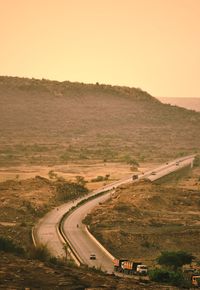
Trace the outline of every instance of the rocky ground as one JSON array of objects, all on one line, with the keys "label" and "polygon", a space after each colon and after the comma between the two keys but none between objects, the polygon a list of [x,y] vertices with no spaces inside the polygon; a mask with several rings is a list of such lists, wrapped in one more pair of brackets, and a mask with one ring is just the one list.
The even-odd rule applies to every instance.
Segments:
[{"label": "rocky ground", "polygon": [[162,289],[162,286],[151,283],[147,284],[135,278],[121,278],[110,275],[106,275],[96,270],[84,268],[77,268],[71,265],[58,265],[57,263],[37,260],[36,257],[32,257],[33,248],[30,234],[32,227],[38,220],[42,216],[49,210],[57,204],[55,197],[55,188],[52,181],[38,176],[25,180],[8,180],[0,184],[0,237],[11,239],[16,245],[25,249],[25,254],[19,255],[11,253],[0,251],[1,258],[0,261],[0,289],[52,289],[65,289],[69,290],[86,289],[92,287],[92,289],[107,289],[111,290],[134,289]]}]

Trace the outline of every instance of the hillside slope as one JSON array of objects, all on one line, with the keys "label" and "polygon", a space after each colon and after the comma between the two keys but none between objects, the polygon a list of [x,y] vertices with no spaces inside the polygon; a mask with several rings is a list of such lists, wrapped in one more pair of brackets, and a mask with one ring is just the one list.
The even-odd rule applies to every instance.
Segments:
[{"label": "hillside slope", "polygon": [[140,161],[162,156],[168,158],[174,157],[181,152],[195,152],[200,146],[199,130],[200,124],[200,113],[173,106],[163,104],[159,101],[140,89],[96,84],[96,85],[76,83],[9,77],[0,77],[0,165],[19,163],[46,163],[50,162],[57,163],[62,163],[73,159],[77,160],[81,159],[122,160],[128,154],[135,157]]},{"label": "hillside slope", "polygon": [[176,98],[171,97],[167,98],[163,97],[164,98],[157,98],[162,102],[168,104],[174,105],[185,108],[192,110],[194,110],[200,112],[200,98]]},{"label": "hillside slope", "polygon": [[200,228],[199,177],[200,169],[196,167],[190,175],[184,176],[178,180],[175,179],[170,183],[159,185],[146,181],[141,181],[137,183],[127,184],[117,188],[114,194],[110,200],[94,209],[85,219],[85,223],[90,225],[90,230],[100,241],[114,256],[140,260],[150,265],[154,264],[156,259],[162,251],[175,251],[182,250],[193,254],[199,261],[200,257],[199,248]]}]

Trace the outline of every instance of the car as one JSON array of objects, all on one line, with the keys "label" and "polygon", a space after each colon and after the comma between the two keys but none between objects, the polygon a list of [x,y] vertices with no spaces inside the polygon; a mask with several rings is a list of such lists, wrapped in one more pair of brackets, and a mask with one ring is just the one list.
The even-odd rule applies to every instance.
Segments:
[{"label": "car", "polygon": [[90,260],[96,260],[96,255],[94,254],[90,254]]},{"label": "car", "polygon": [[179,162],[176,162],[176,166],[180,165],[179,164]]},{"label": "car", "polygon": [[156,175],[156,172],[154,171],[150,174],[152,175]]}]

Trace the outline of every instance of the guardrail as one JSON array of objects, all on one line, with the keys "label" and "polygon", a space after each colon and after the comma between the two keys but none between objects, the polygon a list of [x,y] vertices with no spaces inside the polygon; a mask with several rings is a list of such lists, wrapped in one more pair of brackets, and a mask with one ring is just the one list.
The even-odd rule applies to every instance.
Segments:
[{"label": "guardrail", "polygon": [[35,231],[35,227],[33,227],[31,231],[31,235],[34,246],[36,247],[37,245]]},{"label": "guardrail", "polygon": [[63,244],[66,251],[71,257],[78,266],[84,264],[82,260],[78,254],[75,250],[70,242],[67,238],[63,231],[63,222],[66,216],[64,215],[61,219],[61,221],[57,225],[56,229],[60,239]]},{"label": "guardrail", "polygon": [[68,245],[66,247],[66,251],[68,251],[68,252],[78,266],[79,266],[85,263],[83,261],[65,234],[63,229],[63,225],[64,221],[66,218],[68,216],[76,209],[86,202],[95,198],[102,195],[106,194],[108,191],[104,189],[101,190],[103,191],[98,191],[97,193],[86,198],[80,201],[77,205],[73,207],[63,215],[61,219],[57,225],[57,231],[59,235],[61,241],[64,245]]},{"label": "guardrail", "polygon": [[[152,172],[155,171],[156,175],[167,169],[170,169],[170,167],[174,167],[177,162],[180,163],[180,167],[177,167],[176,170],[169,171],[169,173],[166,173],[162,176],[156,178],[156,179],[160,179],[161,178],[165,175],[169,175],[171,173],[179,170],[181,166],[181,163],[187,160],[195,157],[195,155],[190,155],[190,156],[178,158],[172,161],[167,162],[164,166],[157,167],[152,169],[148,171],[143,174],[139,174],[139,179],[150,178],[152,176]],[[184,165],[186,166],[182,166],[182,168],[187,166],[189,165]],[[193,161],[194,160],[192,160],[191,165]]]},{"label": "guardrail", "polygon": [[85,226],[85,230],[86,232],[90,237],[101,249],[102,250],[105,252],[108,257],[112,260],[116,259],[115,258],[100,242],[92,235],[88,228],[88,226]]}]

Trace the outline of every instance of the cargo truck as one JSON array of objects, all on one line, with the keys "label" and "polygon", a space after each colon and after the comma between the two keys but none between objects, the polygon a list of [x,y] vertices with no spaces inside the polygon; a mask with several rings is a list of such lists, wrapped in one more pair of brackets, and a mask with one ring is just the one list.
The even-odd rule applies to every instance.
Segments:
[{"label": "cargo truck", "polygon": [[114,259],[114,270],[118,272],[121,272],[128,275],[135,275],[133,274],[142,275],[147,275],[148,271],[148,267],[140,262],[130,261],[126,259]]}]

